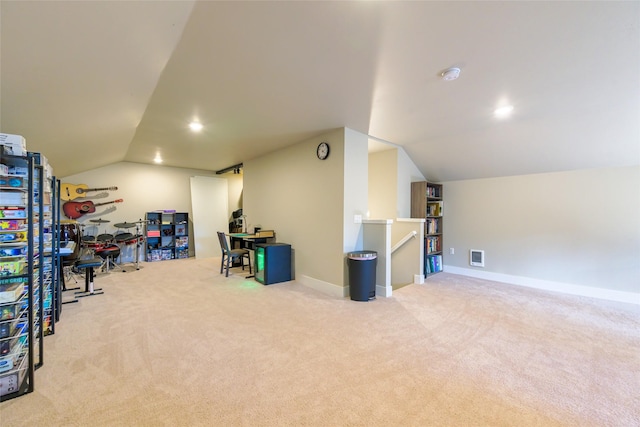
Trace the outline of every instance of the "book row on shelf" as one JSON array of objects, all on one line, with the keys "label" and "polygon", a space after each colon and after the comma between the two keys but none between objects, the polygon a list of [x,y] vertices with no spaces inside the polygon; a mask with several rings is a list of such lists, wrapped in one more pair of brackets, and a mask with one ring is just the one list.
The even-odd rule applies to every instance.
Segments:
[{"label": "book row on shelf", "polygon": [[427,217],[425,227],[426,225],[426,234],[437,234],[441,232],[440,228],[440,224],[441,222],[439,218],[428,218]]},{"label": "book row on shelf", "polygon": [[425,240],[425,245],[426,253],[429,254],[437,252],[441,252],[442,248],[441,244],[442,240],[440,236],[427,236]]},{"label": "book row on shelf", "polygon": [[430,198],[441,198],[441,191],[440,193],[441,186],[427,185],[426,195]]},{"label": "book row on shelf", "polygon": [[442,270],[442,255],[430,255],[426,257],[425,270],[427,275],[443,271]]}]

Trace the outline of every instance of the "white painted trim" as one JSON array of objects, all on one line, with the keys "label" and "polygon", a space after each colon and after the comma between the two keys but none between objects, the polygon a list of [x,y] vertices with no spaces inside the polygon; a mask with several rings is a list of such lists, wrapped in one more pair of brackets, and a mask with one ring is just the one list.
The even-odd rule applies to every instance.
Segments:
[{"label": "white painted trim", "polygon": [[[338,298],[345,298],[349,297],[349,287],[341,287],[331,283],[322,281],[311,277],[302,275],[302,276],[295,279],[303,285],[316,290],[330,296]],[[380,285],[376,285],[376,297],[392,297],[392,288]]]},{"label": "white painted trim", "polygon": [[393,291],[391,286],[376,285],[376,297],[391,297]]},{"label": "white painted trim", "polygon": [[412,223],[410,222],[419,223],[424,223],[426,222],[426,218],[398,218],[394,221],[399,222],[405,222]]},{"label": "white painted trim", "polygon": [[552,281],[543,280],[526,277],[477,270],[452,266],[444,265],[444,272],[510,284],[532,288],[574,295],[601,299],[640,305],[640,294],[636,293],[584,286]]},{"label": "white painted trim", "polygon": [[418,233],[414,230],[413,230],[405,236],[395,245],[391,248],[391,254],[392,254],[408,241],[412,238],[416,238],[415,237]]},{"label": "white painted trim", "polygon": [[299,276],[295,279],[304,285],[311,288],[323,293],[334,297],[343,298],[349,296],[349,291],[348,287],[343,287],[327,282],[304,275]]},{"label": "white painted trim", "polygon": [[364,224],[378,224],[383,225],[392,224],[394,220],[390,219],[363,219],[362,222]]}]

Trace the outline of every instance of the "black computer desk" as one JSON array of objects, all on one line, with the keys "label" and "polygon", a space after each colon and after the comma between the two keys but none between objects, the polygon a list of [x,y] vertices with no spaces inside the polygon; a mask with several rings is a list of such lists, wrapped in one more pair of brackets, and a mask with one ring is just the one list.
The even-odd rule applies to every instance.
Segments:
[{"label": "black computer desk", "polygon": [[268,233],[261,232],[256,234],[240,233],[231,233],[227,234],[230,238],[230,243],[231,249],[244,249],[255,250],[255,245],[262,243],[275,243],[276,240],[274,232]]},{"label": "black computer desk", "polygon": [[[254,234],[242,233],[230,233],[226,234],[230,237],[230,245],[231,249],[248,249],[253,253],[257,244],[266,243],[276,243],[275,231],[269,230],[267,231],[262,231]],[[241,266],[241,260],[237,259],[232,263],[233,267],[237,267]],[[255,271],[255,258],[253,254],[248,255],[253,258],[253,267]],[[246,278],[253,278],[255,274],[251,274]]]}]

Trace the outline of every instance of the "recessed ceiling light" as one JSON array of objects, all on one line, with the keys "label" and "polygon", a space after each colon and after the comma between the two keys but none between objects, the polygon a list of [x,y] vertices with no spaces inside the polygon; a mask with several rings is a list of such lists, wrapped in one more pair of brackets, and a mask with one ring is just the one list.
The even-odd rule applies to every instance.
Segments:
[{"label": "recessed ceiling light", "polygon": [[194,132],[199,132],[203,129],[203,125],[200,123],[196,121],[194,121],[189,124],[190,129]]},{"label": "recessed ceiling light", "polygon": [[154,159],[154,162],[158,164],[162,163],[163,161],[159,153],[157,153]]},{"label": "recessed ceiling light", "polygon": [[505,117],[509,116],[512,112],[514,108],[512,105],[507,105],[497,108],[494,112],[494,114],[498,117]]}]

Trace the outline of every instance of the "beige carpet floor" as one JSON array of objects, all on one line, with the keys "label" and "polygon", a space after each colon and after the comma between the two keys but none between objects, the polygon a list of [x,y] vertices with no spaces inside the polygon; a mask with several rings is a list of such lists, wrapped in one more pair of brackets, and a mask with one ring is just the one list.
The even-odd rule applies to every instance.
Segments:
[{"label": "beige carpet floor", "polygon": [[429,278],[424,285],[410,285],[395,291],[393,297],[363,303],[330,297],[292,281],[264,287],[237,270],[228,279],[218,273],[220,258],[142,263],[141,270],[98,275],[96,282],[106,294],[85,298],[76,304],[65,305],[55,334],[45,338],[44,366],[36,372],[35,392],[0,404],[0,426],[568,426],[640,426],[640,307],[546,292],[443,273]]}]

